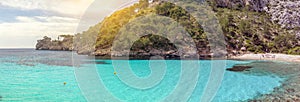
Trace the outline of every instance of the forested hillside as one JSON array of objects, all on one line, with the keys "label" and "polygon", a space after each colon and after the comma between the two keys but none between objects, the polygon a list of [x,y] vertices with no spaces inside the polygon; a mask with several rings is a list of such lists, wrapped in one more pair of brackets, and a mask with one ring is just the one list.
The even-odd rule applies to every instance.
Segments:
[{"label": "forested hillside", "polygon": [[[300,48],[299,37],[296,36],[298,27],[297,22],[290,24],[294,26],[285,26],[282,24],[287,22],[278,22],[278,20],[274,19],[275,14],[273,9],[275,4],[267,0],[257,0],[259,1],[251,0],[246,1],[228,0],[208,0],[207,3],[211,6],[217,17],[222,28],[223,33],[225,37],[228,53],[230,55],[252,52],[255,53],[266,53],[270,52],[275,53],[300,54]],[[151,14],[156,14],[162,16],[168,17],[174,20],[184,27],[184,28],[191,36],[193,38],[198,50],[199,55],[208,55],[211,53],[206,35],[203,29],[197,20],[183,8],[179,7],[172,3],[155,0],[152,3],[147,0],[140,0],[140,2],[129,7],[120,10],[107,17],[101,22],[80,34],[76,34],[74,43],[76,51],[81,54],[85,54],[103,56],[110,55],[113,42],[122,27],[138,17],[142,17]],[[135,42],[131,49],[134,54],[142,56],[145,55],[152,55],[161,52],[162,55],[176,55],[177,49],[169,40],[160,36],[153,35],[149,35],[141,38]],[[194,5],[190,4],[188,6],[192,7]],[[171,54],[165,52],[172,52]]]}]

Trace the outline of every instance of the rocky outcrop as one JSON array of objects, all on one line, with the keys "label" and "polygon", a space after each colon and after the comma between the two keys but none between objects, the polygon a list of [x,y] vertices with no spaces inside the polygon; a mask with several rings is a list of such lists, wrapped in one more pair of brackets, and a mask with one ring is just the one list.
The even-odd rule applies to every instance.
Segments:
[{"label": "rocky outcrop", "polygon": [[49,37],[46,36],[42,39],[37,41],[36,48],[36,50],[51,50],[72,51],[73,49],[73,36],[71,35],[61,35],[58,37],[64,39],[62,40],[53,40]]},{"label": "rocky outcrop", "polygon": [[300,1],[298,0],[271,0],[268,7],[264,9],[272,16],[272,20],[276,22],[277,22],[282,25],[282,27],[290,29],[297,27],[300,27]]},{"label": "rocky outcrop", "polygon": [[271,15],[271,20],[281,25],[282,28],[285,28],[289,30],[289,32],[291,32],[295,34],[298,39],[300,39],[300,1],[298,0],[272,0],[269,2],[269,6],[264,9],[267,13]]},{"label": "rocky outcrop", "polygon": [[266,12],[271,15],[271,20],[279,24],[284,28],[291,29],[293,29],[297,28],[297,30],[293,30],[294,33],[300,37],[300,30],[298,29],[300,26],[300,1],[298,0],[210,0],[211,3],[212,1],[214,5],[218,7],[228,8],[239,9],[245,9],[245,8],[253,11],[264,12]]},{"label": "rocky outcrop", "polygon": [[50,38],[46,36],[44,36],[43,39],[39,40],[37,40],[36,49],[37,50],[49,50],[49,49],[51,45],[51,38]]},{"label": "rocky outcrop", "polygon": [[248,4],[250,8],[250,10],[259,11],[264,11],[264,8],[268,5],[270,0],[248,0]]},{"label": "rocky outcrop", "polygon": [[266,7],[269,2],[269,0],[210,0],[210,2],[211,2],[217,6],[218,7],[223,7],[237,9],[242,9],[248,7],[248,9],[255,11],[264,11],[264,7]]}]

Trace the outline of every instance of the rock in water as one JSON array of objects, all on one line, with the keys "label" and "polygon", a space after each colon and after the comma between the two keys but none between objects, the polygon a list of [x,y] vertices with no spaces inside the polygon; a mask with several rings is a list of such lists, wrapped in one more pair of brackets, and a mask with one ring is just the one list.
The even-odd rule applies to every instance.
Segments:
[{"label": "rock in water", "polygon": [[251,68],[253,67],[250,66],[234,66],[231,68],[226,69],[226,70],[230,71],[239,72],[246,71]]}]

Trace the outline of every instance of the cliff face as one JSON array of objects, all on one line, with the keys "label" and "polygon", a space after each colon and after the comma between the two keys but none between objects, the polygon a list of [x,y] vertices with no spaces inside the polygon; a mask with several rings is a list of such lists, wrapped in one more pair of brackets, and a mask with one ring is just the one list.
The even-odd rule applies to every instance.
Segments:
[{"label": "cliff face", "polygon": [[68,51],[72,51],[73,49],[73,36],[69,35],[61,35],[60,37],[64,40],[59,41],[61,40],[50,40],[52,39],[46,36],[42,39],[37,41],[36,48],[36,50],[57,50]]},{"label": "cliff face", "polygon": [[282,27],[290,29],[298,27],[300,27],[300,1],[298,0],[271,0],[268,7],[265,10],[272,16],[272,20],[278,22]]},{"label": "cliff face", "polygon": [[218,7],[229,8],[238,9],[242,9],[246,8],[253,11],[264,11],[264,8],[268,5],[270,0],[208,0],[211,4]]},{"label": "cliff face", "polygon": [[260,12],[264,12],[268,13],[271,17],[271,19],[272,21],[281,25],[281,27],[291,30],[291,32],[295,33],[298,36],[296,37],[300,37],[300,1],[298,0],[208,0],[211,4],[213,6],[225,8],[238,9],[236,10],[247,9],[253,11]]}]

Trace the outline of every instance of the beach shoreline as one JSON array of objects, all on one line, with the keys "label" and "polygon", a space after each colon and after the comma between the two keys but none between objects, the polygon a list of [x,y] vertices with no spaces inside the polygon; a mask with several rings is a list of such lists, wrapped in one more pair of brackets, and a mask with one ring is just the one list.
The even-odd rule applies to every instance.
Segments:
[{"label": "beach shoreline", "polygon": [[247,53],[249,54],[245,54],[233,56],[228,57],[228,59],[237,60],[259,60],[274,61],[278,61],[291,62],[296,63],[300,62],[300,55],[291,55],[285,54],[275,53],[271,53],[261,54]]}]

